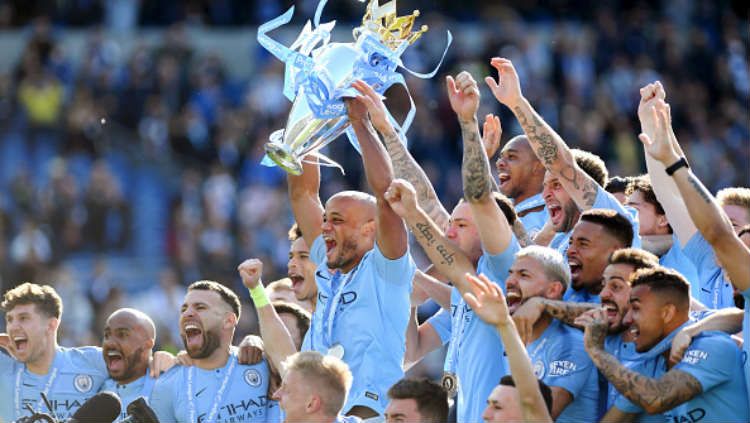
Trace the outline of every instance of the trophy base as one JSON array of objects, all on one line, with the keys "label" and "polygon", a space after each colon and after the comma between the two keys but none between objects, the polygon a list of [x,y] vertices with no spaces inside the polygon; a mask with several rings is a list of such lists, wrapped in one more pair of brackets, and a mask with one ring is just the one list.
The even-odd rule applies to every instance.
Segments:
[{"label": "trophy base", "polygon": [[302,164],[294,155],[289,152],[282,146],[275,144],[265,144],[265,150],[269,158],[275,162],[280,167],[290,174],[297,176],[302,174]]}]

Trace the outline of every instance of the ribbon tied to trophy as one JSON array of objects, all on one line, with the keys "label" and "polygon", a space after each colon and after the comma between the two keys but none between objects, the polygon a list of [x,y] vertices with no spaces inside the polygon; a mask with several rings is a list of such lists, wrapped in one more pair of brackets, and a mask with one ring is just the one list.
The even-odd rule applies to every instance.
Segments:
[{"label": "ribbon tied to trophy", "polygon": [[370,0],[361,25],[353,30],[354,43],[329,42],[336,21],[319,24],[320,17],[327,0],[320,0],[314,18],[314,29],[309,20],[291,46],[287,47],[269,37],[267,33],[289,22],[294,12],[293,6],[280,16],[260,26],[257,38],[260,45],[286,64],[283,94],[293,103],[284,129],[273,132],[265,148],[267,154],[261,163],[268,166],[277,165],[292,174],[299,175],[302,171],[302,159],[310,153],[321,159],[321,164],[344,168],[318,151],[345,132],[354,148],[359,152],[359,144],[348,120],[344,99],[358,94],[351,86],[352,82],[359,79],[365,81],[380,95],[396,83],[405,87],[410,103],[410,109],[401,125],[389,114],[389,119],[399,134],[402,142],[406,143],[405,133],[413,120],[415,108],[402,74],[396,71],[400,68],[419,78],[431,78],[438,70],[452,41],[451,32],[447,32],[447,44],[435,69],[425,74],[412,71],[404,66],[399,56],[427,30],[427,25],[414,32],[414,20],[420,15],[418,10],[407,16],[396,16],[396,0],[379,5],[377,0]]}]

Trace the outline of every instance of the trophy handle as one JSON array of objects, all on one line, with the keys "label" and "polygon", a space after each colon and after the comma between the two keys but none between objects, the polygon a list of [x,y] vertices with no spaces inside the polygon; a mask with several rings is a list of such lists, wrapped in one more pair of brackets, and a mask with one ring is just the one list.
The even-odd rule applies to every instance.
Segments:
[{"label": "trophy handle", "polygon": [[269,158],[287,172],[296,176],[302,175],[302,164],[292,153],[288,151],[285,145],[281,144],[267,143],[265,146],[265,150]]}]

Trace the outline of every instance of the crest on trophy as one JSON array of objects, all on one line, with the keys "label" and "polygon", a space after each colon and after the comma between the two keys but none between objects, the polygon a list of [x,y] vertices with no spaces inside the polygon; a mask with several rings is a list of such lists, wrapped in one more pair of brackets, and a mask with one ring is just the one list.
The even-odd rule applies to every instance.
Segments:
[{"label": "crest on trophy", "polygon": [[[397,16],[395,0],[380,5],[378,0],[370,0],[360,26],[353,29],[354,43],[329,42],[336,21],[319,24],[320,16],[327,0],[320,0],[315,15],[314,26],[308,21],[295,41],[288,48],[269,37],[266,33],[289,22],[294,12],[293,6],[282,15],[260,26],[257,37],[260,44],[285,64],[284,94],[293,104],[284,128],[273,132],[265,146],[267,155],[261,163],[271,166],[277,165],[292,174],[299,175],[302,171],[302,159],[309,154],[319,156],[321,163],[343,169],[335,162],[318,151],[344,133],[358,152],[359,145],[349,122],[344,99],[357,95],[350,83],[358,79],[365,81],[380,95],[395,84],[403,85],[408,93],[403,75],[396,70],[400,68],[420,78],[431,78],[437,71],[452,40],[449,31],[447,44],[439,63],[432,72],[425,74],[414,72],[403,66],[400,55],[427,30],[427,25],[415,30],[415,21],[419,14],[418,9],[409,15]],[[416,109],[409,94],[410,110],[401,125],[390,115],[390,120],[405,142],[404,135],[411,123]]]}]

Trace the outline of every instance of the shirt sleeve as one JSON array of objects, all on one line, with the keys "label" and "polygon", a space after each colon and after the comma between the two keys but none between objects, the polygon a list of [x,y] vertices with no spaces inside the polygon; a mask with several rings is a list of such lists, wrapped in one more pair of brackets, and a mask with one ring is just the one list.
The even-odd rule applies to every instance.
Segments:
[{"label": "shirt sleeve", "polygon": [[451,337],[451,314],[442,308],[427,320],[424,324],[430,324],[440,338],[443,345],[449,342]]},{"label": "shirt sleeve", "polygon": [[597,209],[610,209],[615,211],[619,214],[628,219],[631,224],[633,232],[633,237],[632,248],[641,248],[641,240],[639,234],[639,224],[637,211],[631,207],[624,206],[610,193],[609,193],[600,186],[597,186],[597,194],[592,208]]},{"label": "shirt sleeve", "polygon": [[681,362],[676,365],[674,369],[690,374],[701,384],[704,393],[714,387],[731,379],[736,371],[735,365],[740,361],[737,356],[741,353],[729,336],[715,332],[709,332],[718,335],[714,336],[699,336],[692,342],[685,353]]},{"label": "shirt sleeve", "polygon": [[477,274],[483,274],[489,279],[499,285],[505,293],[505,281],[507,278],[509,270],[515,258],[515,254],[520,250],[520,246],[514,234],[509,244],[505,251],[495,255],[491,255],[486,252],[481,256],[477,265]]},{"label": "shirt sleeve", "polygon": [[95,369],[106,378],[110,377],[108,374],[101,347],[82,347],[80,348],[86,360],[91,367],[91,368]]},{"label": "shirt sleeve", "polygon": [[160,422],[177,422],[174,410],[174,376],[178,371],[182,371],[182,366],[176,366],[167,373],[158,378],[155,383],[149,403],[149,405],[153,410]]},{"label": "shirt sleeve", "polygon": [[321,264],[325,263],[326,259],[325,252],[326,254],[325,243],[321,234],[314,241],[310,249],[310,258],[316,265],[320,266]]},{"label": "shirt sleeve", "polygon": [[372,256],[372,263],[377,272],[379,277],[391,283],[398,285],[407,285],[410,287],[416,270],[416,266],[408,249],[401,257],[394,259],[390,259],[384,256],[380,250],[376,242],[370,253]]}]

